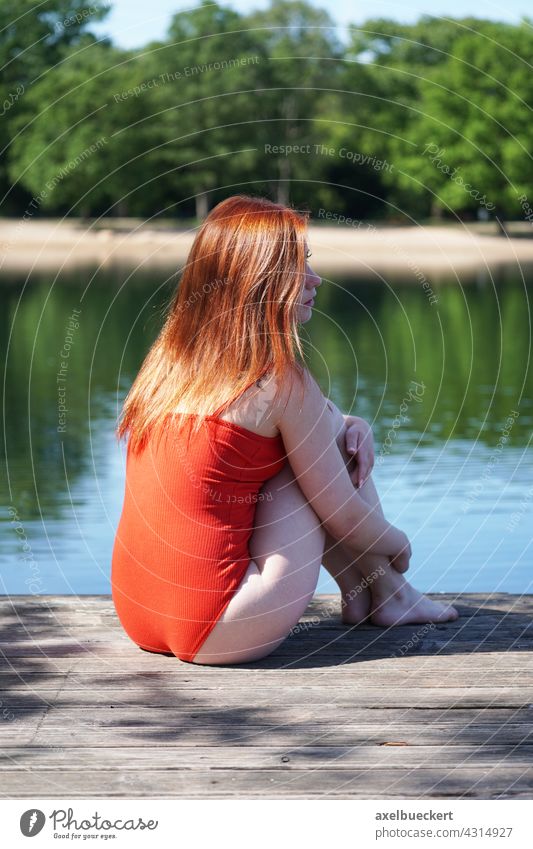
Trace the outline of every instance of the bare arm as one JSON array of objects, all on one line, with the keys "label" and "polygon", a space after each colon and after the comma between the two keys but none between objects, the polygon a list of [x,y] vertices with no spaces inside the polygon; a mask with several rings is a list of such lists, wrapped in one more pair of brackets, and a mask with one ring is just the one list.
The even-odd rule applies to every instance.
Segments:
[{"label": "bare arm", "polygon": [[338,430],[334,423],[337,417],[332,415],[334,405],[324,397],[314,378],[306,371],[303,387],[303,400],[300,404],[301,383],[294,377],[286,396],[287,402],[277,424],[282,435],[288,459],[297,480],[305,496],[328,532],[357,556],[366,550],[395,559],[409,545],[406,535],[370,508],[355,490],[337,443]]}]

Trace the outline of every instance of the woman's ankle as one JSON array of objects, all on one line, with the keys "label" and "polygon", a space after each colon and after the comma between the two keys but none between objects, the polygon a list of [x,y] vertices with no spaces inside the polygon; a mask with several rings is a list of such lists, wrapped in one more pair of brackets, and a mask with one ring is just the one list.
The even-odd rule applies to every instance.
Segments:
[{"label": "woman's ankle", "polygon": [[403,602],[407,600],[412,586],[407,582],[403,575],[398,572],[388,564],[382,568],[380,576],[369,586],[372,596],[373,607],[392,600],[399,602]]}]

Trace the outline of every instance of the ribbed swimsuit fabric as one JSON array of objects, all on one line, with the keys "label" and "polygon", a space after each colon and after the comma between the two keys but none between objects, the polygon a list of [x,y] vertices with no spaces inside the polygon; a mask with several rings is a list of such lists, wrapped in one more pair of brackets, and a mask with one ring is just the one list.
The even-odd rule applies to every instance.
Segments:
[{"label": "ribbed swimsuit fabric", "polygon": [[217,416],[231,402],[227,402],[212,415],[205,417],[198,435],[190,432],[194,413],[171,413],[156,437],[150,437],[141,453],[135,454],[127,447],[124,503],[114,542],[111,573],[112,598],[117,615],[126,633],[139,647],[149,651],[172,654],[184,661],[192,661],[241,584],[251,559],[248,544],[254,528],[255,511],[263,484],[283,469],[287,460],[281,435],[266,437]]}]

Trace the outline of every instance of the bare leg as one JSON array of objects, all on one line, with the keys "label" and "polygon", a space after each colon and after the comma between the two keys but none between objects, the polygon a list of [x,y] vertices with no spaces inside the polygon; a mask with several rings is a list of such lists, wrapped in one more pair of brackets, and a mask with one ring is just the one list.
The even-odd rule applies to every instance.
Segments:
[{"label": "bare leg", "polygon": [[[336,581],[341,592],[341,619],[346,624],[354,625],[365,621],[369,618],[372,606],[371,585],[382,574],[385,566],[390,567],[387,558],[369,553],[363,554],[356,558],[327,532],[322,564]],[[384,515],[377,491],[370,476],[358,490],[360,495],[380,516]],[[344,430],[337,443],[349,472],[354,469],[354,458],[345,449]]]},{"label": "bare leg", "polygon": [[[338,583],[341,594],[341,617],[345,624],[357,624],[369,618],[373,624],[386,627],[398,624],[451,621],[459,617],[457,610],[450,605],[432,601],[411,586],[401,574],[391,567],[387,557],[364,552],[356,558],[328,533],[326,539],[322,564]],[[383,512],[374,483],[370,477],[357,492],[383,517]],[[354,458],[345,451],[344,428],[337,436],[337,443],[349,471],[353,469]]]},{"label": "bare leg", "polygon": [[[326,532],[325,547],[322,564],[338,584],[341,594],[341,617],[344,624],[356,625],[368,620],[372,606],[371,585],[382,574],[385,566],[390,567],[387,558],[369,553],[363,554],[356,558],[337,540]],[[375,486],[370,477],[358,491],[362,498],[383,517],[383,511]],[[346,461],[354,459],[348,456]]]}]

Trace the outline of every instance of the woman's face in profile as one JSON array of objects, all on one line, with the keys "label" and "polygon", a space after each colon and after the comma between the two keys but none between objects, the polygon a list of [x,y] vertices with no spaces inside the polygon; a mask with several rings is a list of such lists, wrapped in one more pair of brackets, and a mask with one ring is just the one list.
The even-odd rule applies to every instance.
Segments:
[{"label": "woman's face in profile", "polygon": [[305,245],[306,253],[306,260],[304,280],[299,302],[298,321],[302,323],[306,322],[312,317],[312,308],[314,304],[314,296],[318,287],[321,285],[321,279],[311,268],[308,261],[311,254],[306,241]]}]

